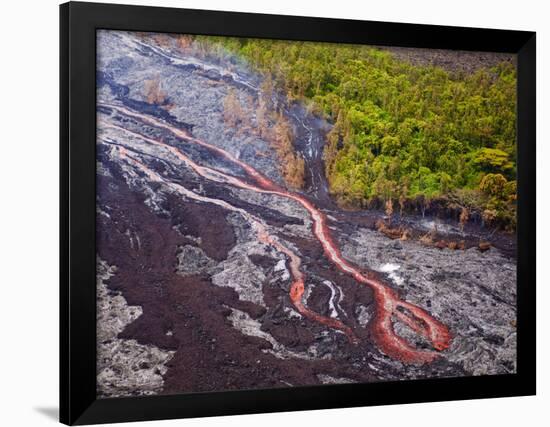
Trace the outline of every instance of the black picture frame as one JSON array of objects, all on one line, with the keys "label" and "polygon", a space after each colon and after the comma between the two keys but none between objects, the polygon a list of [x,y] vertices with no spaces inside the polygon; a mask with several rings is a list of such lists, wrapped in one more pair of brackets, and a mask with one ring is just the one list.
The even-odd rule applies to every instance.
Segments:
[{"label": "black picture frame", "polygon": [[[70,425],[283,411],[513,396],[532,395],[536,392],[535,367],[535,219],[536,61],[536,36],[534,32],[393,23],[150,7],[70,2],[60,5],[60,338],[60,422]],[[96,250],[95,245],[96,195],[95,191],[96,161],[96,29],[107,29],[283,39],[516,53],[518,71],[517,100],[518,194],[517,374],[503,375],[290,388],[105,399],[96,400]]]}]

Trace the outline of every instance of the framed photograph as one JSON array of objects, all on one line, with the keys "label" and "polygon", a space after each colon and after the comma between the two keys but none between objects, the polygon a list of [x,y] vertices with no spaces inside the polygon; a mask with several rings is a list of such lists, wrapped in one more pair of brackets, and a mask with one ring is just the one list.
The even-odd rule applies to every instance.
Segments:
[{"label": "framed photograph", "polygon": [[535,32],[435,26],[71,2],[60,6],[61,262],[61,422],[83,424],[525,395],[535,394]]}]

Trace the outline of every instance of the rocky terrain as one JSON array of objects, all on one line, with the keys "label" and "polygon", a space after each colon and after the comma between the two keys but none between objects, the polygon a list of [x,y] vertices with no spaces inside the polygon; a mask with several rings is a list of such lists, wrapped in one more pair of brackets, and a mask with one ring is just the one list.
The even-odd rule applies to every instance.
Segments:
[{"label": "rocky terrain", "polygon": [[[379,212],[348,212],[337,209],[330,197],[323,172],[322,153],[325,134],[330,124],[307,113],[300,104],[285,104],[284,111],[294,128],[294,145],[306,163],[306,188],[302,193],[286,189],[272,145],[255,132],[228,125],[224,119],[224,101],[231,90],[256,110],[261,79],[238,61],[209,59],[203,54],[171,45],[141,34],[98,31],[97,120],[98,396],[107,397],[244,389],[506,373],[515,372],[516,263],[512,251],[495,248],[481,252],[474,244],[458,250],[428,246],[416,240],[393,240],[376,230],[373,223],[384,215]],[[438,225],[438,234],[477,242],[489,232],[468,226],[463,230],[432,218],[410,218],[402,220],[420,233]],[[510,246],[513,239],[500,236]]]},{"label": "rocky terrain", "polygon": [[382,47],[382,49],[389,51],[396,57],[401,60],[409,62],[415,65],[430,65],[437,66],[454,73],[470,73],[475,72],[481,68],[493,67],[505,62],[509,62],[515,65],[516,61],[516,56],[507,53],[464,51],[457,50],[437,49],[405,48],[393,46],[391,47]]}]

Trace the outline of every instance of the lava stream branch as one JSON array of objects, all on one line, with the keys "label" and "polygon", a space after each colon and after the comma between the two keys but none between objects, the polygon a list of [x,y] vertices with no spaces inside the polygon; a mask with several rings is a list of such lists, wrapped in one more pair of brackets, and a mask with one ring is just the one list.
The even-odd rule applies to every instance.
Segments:
[{"label": "lava stream branch", "polygon": [[[358,282],[368,286],[373,290],[376,307],[376,314],[371,327],[373,337],[379,349],[389,356],[405,363],[419,364],[431,362],[438,357],[438,352],[418,350],[401,337],[394,331],[392,318],[394,315],[418,333],[430,340],[435,350],[442,351],[450,345],[451,335],[447,327],[424,310],[410,303],[401,300],[395,291],[378,279],[370,278],[343,258],[328,229],[325,215],[306,198],[298,194],[288,192],[254,169],[223,149],[191,136],[185,131],[160,120],[120,106],[111,104],[101,104],[106,107],[155,127],[169,131],[178,138],[204,147],[222,156],[242,169],[257,185],[253,185],[235,177],[210,168],[198,165],[176,148],[165,143],[136,134],[151,143],[163,146],[199,173],[206,178],[224,182],[245,189],[267,194],[277,195],[294,200],[303,206],[308,212],[313,222],[313,232],[323,248],[325,255],[339,270],[350,275]],[[414,318],[405,318],[398,308],[406,309]],[[109,125],[127,131],[132,132],[115,125]],[[295,289],[300,289],[299,283]]]},{"label": "lava stream branch", "polygon": [[[120,158],[125,159],[147,175],[151,181],[161,183],[178,193],[188,198],[201,202],[215,204],[227,210],[239,213],[251,226],[261,242],[272,247],[289,258],[289,267],[293,280],[290,289],[290,299],[300,314],[316,322],[340,331],[346,335],[350,342],[354,343],[358,342],[351,328],[336,319],[320,315],[307,307],[303,302],[303,296],[305,288],[305,276],[300,269],[301,263],[300,257],[268,232],[267,227],[262,221],[245,210],[234,206],[225,201],[200,195],[179,184],[167,181],[140,161],[128,153],[128,149],[122,145],[113,145]],[[197,164],[182,153],[169,146],[165,146],[174,154],[202,177],[220,182],[217,172]],[[159,144],[164,147],[163,143],[136,133],[115,125],[105,125],[125,132],[153,144]]]}]

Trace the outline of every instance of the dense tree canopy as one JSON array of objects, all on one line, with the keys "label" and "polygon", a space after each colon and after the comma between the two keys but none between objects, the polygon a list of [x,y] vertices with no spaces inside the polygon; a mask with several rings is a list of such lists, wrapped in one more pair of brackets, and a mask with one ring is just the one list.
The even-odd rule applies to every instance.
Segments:
[{"label": "dense tree canopy", "polygon": [[[202,38],[197,41],[236,52],[268,79],[275,88],[284,92],[290,100],[297,99],[305,101],[316,114],[324,116],[335,125],[327,136],[325,151],[326,173],[332,194],[342,206],[363,207],[373,201],[424,200],[445,199],[462,208],[479,211],[486,219],[511,227],[515,225],[515,197],[510,196],[510,189],[515,188],[516,162],[515,136],[516,114],[516,69],[507,62],[491,68],[481,68],[472,74],[448,72],[439,67],[414,65],[394,58],[390,52],[367,46],[249,39]],[[496,175],[499,191],[487,191],[487,180],[493,182]]]}]

